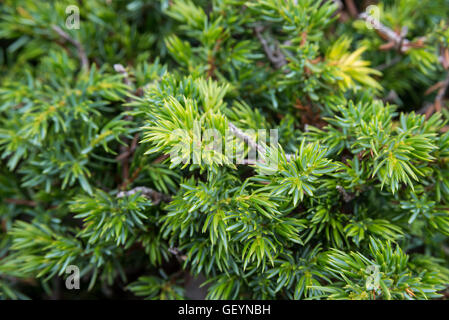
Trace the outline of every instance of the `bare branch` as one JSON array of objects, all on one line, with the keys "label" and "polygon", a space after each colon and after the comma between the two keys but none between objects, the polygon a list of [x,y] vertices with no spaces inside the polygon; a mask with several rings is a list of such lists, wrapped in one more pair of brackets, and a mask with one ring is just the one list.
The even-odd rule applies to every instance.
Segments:
[{"label": "bare branch", "polygon": [[438,91],[433,104],[428,102],[424,105],[424,107],[419,110],[418,113],[427,115],[426,116],[426,118],[429,118],[435,111],[440,112],[442,108],[443,100],[448,89],[449,85],[449,72],[448,72],[445,79],[444,80],[437,83],[430,87],[426,92],[426,94],[429,94],[438,89]]},{"label": "bare branch", "polygon": [[278,69],[282,68],[283,66],[287,64],[287,60],[285,56],[277,45],[275,49],[271,49],[267,41],[262,35],[263,28],[262,26],[258,26],[254,28],[255,33],[261,44],[268,58],[275,68]]},{"label": "bare branch", "polygon": [[114,64],[114,66],[113,66],[115,71],[124,75],[124,81],[126,85],[131,86],[132,84],[132,82],[130,81],[128,72],[126,70],[123,65],[119,64]]},{"label": "bare branch", "polygon": [[[129,165],[130,159],[137,147],[137,145],[139,134],[137,133],[134,137],[130,145],[129,139],[125,139],[125,141],[129,146],[120,145],[120,155],[116,157],[116,161],[117,160],[122,162],[122,183],[120,187],[121,189],[125,189],[130,182],[129,173]],[[128,73],[123,65],[119,64],[114,64],[114,70],[124,76],[123,81],[127,86],[132,87],[132,81],[131,81]],[[127,113],[124,118],[124,119],[128,121],[132,121],[133,117]],[[130,102],[131,100],[128,96],[125,101]],[[125,110],[128,111],[130,107],[125,107]]]},{"label": "bare branch", "polygon": [[436,112],[437,111],[441,111],[441,110],[443,99],[446,93],[449,86],[449,72],[448,72],[446,77],[444,81],[443,81],[439,90],[436,96],[434,104]]},{"label": "bare branch", "polygon": [[157,205],[158,204],[162,201],[163,202],[170,202],[171,200],[171,196],[163,194],[152,189],[151,188],[139,186],[127,191],[121,191],[117,194],[116,198],[121,198],[126,196],[130,196],[136,194],[136,193],[140,193],[144,196],[152,200],[153,204]]},{"label": "bare branch", "polygon": [[89,62],[85,51],[84,48],[80,42],[72,38],[69,34],[62,30],[59,26],[53,25],[52,24],[52,28],[60,37],[69,42],[76,47],[81,64],[82,68],[86,70],[90,69],[89,68]]},{"label": "bare branch", "polygon": [[[415,42],[411,42],[405,38],[407,32],[407,28],[402,28],[400,35],[378,21],[373,21],[371,17],[365,12],[363,12],[358,16],[372,25],[382,37],[383,37],[390,41],[384,47],[384,49],[389,47],[390,45],[394,47],[403,54],[412,48],[422,47],[427,37],[421,37]],[[438,88],[439,89],[433,104],[428,104],[418,111],[420,113],[425,113],[427,118],[436,111],[441,111],[443,100],[449,86],[449,72],[445,79],[429,88],[426,93],[429,93]],[[445,49],[440,49],[440,53],[439,60],[443,67],[445,69],[449,68],[449,51],[446,47]],[[393,59],[389,64],[382,65],[377,68],[378,70],[382,70],[390,66],[392,62],[397,63],[398,60]]]},{"label": "bare branch", "polygon": [[353,18],[357,17],[358,13],[358,11],[356,6],[353,1],[354,0],[345,0],[345,3],[348,10],[352,18]]},{"label": "bare branch", "polygon": [[339,193],[343,196],[343,200],[346,202],[350,202],[351,201],[355,198],[355,194],[351,192],[346,191],[342,186],[338,185],[337,184],[336,188]]},{"label": "bare branch", "polygon": [[183,261],[187,260],[187,256],[181,252],[178,248],[174,247],[171,247],[167,250],[174,255],[179,259]]},{"label": "bare branch", "polygon": [[4,202],[17,205],[21,205],[33,207],[37,206],[37,202],[31,200],[23,199],[16,199],[8,198],[4,200],[6,201]]},{"label": "bare branch", "polygon": [[363,12],[358,17],[366,21],[371,24],[382,37],[392,43],[396,49],[402,53],[407,52],[413,45],[409,40],[405,38],[406,31],[408,30],[404,28],[401,32],[401,34],[398,34],[388,27],[384,25],[379,21],[372,21],[373,18],[365,12]]}]

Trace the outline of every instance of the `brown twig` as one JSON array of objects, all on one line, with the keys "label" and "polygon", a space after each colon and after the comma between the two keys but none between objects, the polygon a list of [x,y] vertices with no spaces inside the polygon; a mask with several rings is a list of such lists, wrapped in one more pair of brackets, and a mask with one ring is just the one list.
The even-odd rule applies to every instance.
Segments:
[{"label": "brown twig", "polygon": [[348,11],[350,14],[352,18],[353,18],[357,17],[358,13],[357,7],[356,6],[353,1],[354,0],[345,0],[345,6],[347,7]]},{"label": "brown twig", "polygon": [[[130,181],[129,174],[129,166],[130,158],[133,154],[137,146],[139,134],[137,133],[134,137],[129,147],[122,145],[120,147],[120,155],[116,157],[116,161],[117,160],[122,162],[122,184],[120,185],[120,189],[125,189],[127,185],[128,185]],[[132,82],[127,71],[126,70],[123,65],[119,64],[114,64],[114,70],[119,73],[123,75],[123,82],[127,85],[131,87],[132,86]],[[132,121],[133,117],[129,114],[125,115],[124,120]],[[126,98],[126,102],[130,102],[130,98]],[[125,139],[125,142],[129,143],[128,139]],[[130,109],[127,106],[126,110]]]},{"label": "brown twig", "polygon": [[[381,36],[388,40],[389,42],[381,47],[381,49],[387,49],[396,48],[399,52],[403,53],[407,52],[410,48],[422,47],[426,38],[427,37],[422,37],[415,42],[411,42],[405,38],[407,31],[406,27],[402,29],[400,35],[396,32],[377,21],[372,21],[372,18],[365,12],[359,15],[360,18],[372,24],[373,26]],[[449,72],[445,79],[430,87],[426,92],[427,95],[438,89],[438,91],[433,104],[428,104],[417,112],[424,113],[428,119],[435,111],[441,112],[443,100],[449,86]],[[439,60],[445,70],[449,68],[449,49],[445,48],[440,50]],[[401,59],[398,57],[392,60],[389,64],[382,65],[377,68],[378,70],[382,70],[392,65],[392,63],[396,63]]]},{"label": "brown twig", "polygon": [[261,26],[256,26],[254,29],[256,36],[259,40],[268,58],[275,68],[278,69],[282,68],[283,66],[287,64],[287,60],[285,56],[281,51],[279,47],[279,46],[276,45],[275,50],[271,49],[267,41],[262,35],[263,27]]},{"label": "brown twig", "polygon": [[382,99],[384,102],[395,103],[397,103],[398,99],[400,102],[399,97],[395,90],[390,90],[386,96]]},{"label": "brown twig", "polygon": [[449,69],[449,48],[447,47],[440,47],[439,51],[440,49],[439,61],[442,65],[445,70]]},{"label": "brown twig", "polygon": [[115,71],[123,75],[124,77],[124,81],[126,85],[131,86],[132,86],[132,83],[129,77],[129,75],[127,71],[126,70],[123,65],[119,64],[114,64],[114,66],[113,66]]},{"label": "brown twig", "polygon": [[[407,31],[406,27],[402,29],[400,34],[387,27],[378,21],[374,21],[365,11],[358,16],[362,19],[373,25],[373,26],[381,36],[389,41],[389,42],[381,47],[384,49],[388,49],[395,47],[399,52],[403,53],[407,52],[410,48],[414,48],[423,47],[426,37],[422,37],[415,42],[412,42],[405,38]],[[443,100],[449,86],[449,72],[444,80],[430,87],[426,92],[427,95],[437,89],[438,91],[433,104],[426,106],[417,112],[421,113],[425,113],[427,118],[431,116],[435,111],[440,112],[442,107]],[[445,69],[449,68],[449,50],[445,49],[440,49],[440,53],[439,60]],[[384,65],[377,67],[379,69],[388,67],[390,65]]]},{"label": "brown twig", "polygon": [[443,100],[448,89],[449,85],[449,72],[448,72],[445,79],[433,85],[428,89],[426,90],[425,94],[429,94],[436,90],[438,90],[437,94],[434,100],[434,103],[427,103],[423,108],[418,111],[418,113],[425,114],[427,119],[428,118],[436,111],[436,112],[440,112],[442,108]]},{"label": "brown twig", "polygon": [[388,40],[387,47],[384,46],[384,50],[385,49],[390,46],[396,48],[399,52],[403,53],[407,52],[410,48],[417,47],[422,47],[425,38],[418,39],[418,42],[414,43],[405,38],[407,30],[406,28],[403,28],[399,34],[388,27],[384,25],[379,21],[373,21],[373,18],[365,12],[364,12],[359,15],[359,18],[364,20],[372,25],[376,30],[384,39]]},{"label": "brown twig", "polygon": [[126,181],[126,185],[129,185],[133,183],[135,179],[137,179],[138,176],[142,169],[142,166],[139,167],[135,170],[134,171],[130,178]]},{"label": "brown twig", "polygon": [[155,159],[152,163],[154,164],[158,164],[162,162],[170,156],[168,154],[164,154]]},{"label": "brown twig", "polygon": [[183,261],[185,261],[187,258],[187,256],[182,253],[178,248],[174,247],[171,247],[167,250],[174,255],[179,259]]},{"label": "brown twig", "polygon": [[207,71],[207,78],[214,78],[216,67],[215,55],[216,53],[219,49],[221,45],[222,40],[220,37],[216,42],[213,49],[211,54],[209,55],[207,60],[208,66],[209,67]]},{"label": "brown twig", "polygon": [[309,103],[305,104],[302,103],[300,99],[296,99],[294,106],[297,109],[301,112],[300,115],[301,124],[302,124],[304,128],[309,125],[312,125],[319,128],[325,127],[326,123],[322,118],[319,110],[313,110],[312,104],[309,100]]},{"label": "brown twig", "polygon": [[445,79],[442,83],[440,89],[439,89],[434,101],[435,111],[440,112],[441,110],[443,99],[449,86],[449,72],[448,72]]},{"label": "brown twig", "polygon": [[69,42],[76,47],[81,64],[82,68],[86,70],[90,69],[89,68],[89,62],[84,48],[81,43],[73,38],[67,33],[60,28],[59,26],[53,25],[52,24],[52,28],[60,37]]},{"label": "brown twig", "polygon": [[124,151],[116,157],[117,162],[118,161],[121,161],[126,158],[130,157],[137,147],[137,144],[139,135],[140,134],[136,133],[128,149]]},{"label": "brown twig", "polygon": [[343,187],[338,185],[339,186],[336,186],[337,191],[343,196],[343,199],[346,203],[351,201],[355,198],[355,194],[351,192],[346,191]]},{"label": "brown twig", "polygon": [[337,7],[337,9],[334,15],[338,15],[338,20],[342,22],[345,22],[349,20],[349,17],[348,13],[343,10],[344,8],[344,6],[341,0],[331,0]]},{"label": "brown twig", "polygon": [[154,205],[156,205],[160,203],[161,202],[170,202],[172,199],[170,195],[166,195],[156,191],[150,188],[146,187],[139,186],[127,191],[121,191],[117,194],[116,198],[122,198],[122,197],[134,195],[134,194],[139,193],[146,197],[147,198],[151,199]]},{"label": "brown twig", "polygon": [[37,206],[37,202],[31,200],[23,199],[16,199],[9,198],[5,199],[6,204],[7,203],[19,205],[23,205],[33,207]]}]

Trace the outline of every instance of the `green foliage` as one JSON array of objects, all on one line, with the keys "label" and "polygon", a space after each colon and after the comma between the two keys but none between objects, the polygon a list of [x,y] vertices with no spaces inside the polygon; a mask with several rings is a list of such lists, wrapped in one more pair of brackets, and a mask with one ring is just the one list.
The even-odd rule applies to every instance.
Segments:
[{"label": "green foliage", "polygon": [[[443,289],[446,279],[442,278],[438,281],[430,275],[425,272],[414,272],[412,262],[409,262],[409,258],[399,247],[393,248],[390,242],[383,243],[377,240],[371,239],[370,246],[370,258],[355,252],[346,253],[335,249],[326,254],[322,258],[322,262],[326,271],[342,282],[336,282],[332,288],[326,287],[320,287],[320,289],[329,294],[329,298],[334,299],[371,299],[376,298],[376,295],[382,295],[382,299],[425,299],[437,297],[436,290]],[[378,270],[368,268],[375,265]]]},{"label": "green foliage", "polygon": [[78,213],[75,218],[83,219],[84,227],[80,232],[78,236],[88,238],[89,244],[97,243],[115,241],[117,245],[124,245],[127,241],[129,234],[133,232],[135,228],[139,228],[144,229],[144,221],[150,218],[144,213],[151,203],[148,199],[137,194],[126,198],[116,199],[111,197],[99,189],[92,199],[92,197],[81,196],[74,201],[71,205],[72,212]]},{"label": "green foliage", "polygon": [[153,276],[146,276],[140,277],[137,281],[133,283],[127,288],[137,296],[142,296],[146,299],[161,300],[169,300],[182,299],[183,297],[184,291],[181,285],[183,281],[179,281],[179,278],[173,285],[173,279],[169,279],[165,273],[161,270],[161,277]]}]

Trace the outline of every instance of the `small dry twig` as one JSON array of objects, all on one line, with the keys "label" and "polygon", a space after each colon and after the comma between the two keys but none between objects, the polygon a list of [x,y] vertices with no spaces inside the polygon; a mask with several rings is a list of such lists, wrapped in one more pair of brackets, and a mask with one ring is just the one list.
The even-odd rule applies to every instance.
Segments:
[{"label": "small dry twig", "polygon": [[90,69],[89,68],[89,62],[84,48],[80,42],[75,39],[72,38],[69,34],[62,30],[59,26],[53,25],[52,24],[52,28],[60,37],[69,42],[76,47],[81,64],[82,68],[86,70]]},{"label": "small dry twig", "polygon": [[[133,154],[137,146],[139,134],[136,134],[133,139],[129,147],[122,145],[120,147],[120,155],[116,157],[116,161],[117,160],[122,162],[122,183],[119,189],[125,189],[128,184],[130,180],[129,175],[129,166],[130,158]],[[128,73],[123,65],[119,64],[114,64],[114,70],[124,76],[123,81],[127,86],[132,87],[132,81],[131,81]],[[132,121],[133,117],[127,114],[124,119],[128,121]],[[125,101],[130,102],[131,100],[128,96]],[[125,139],[125,142],[129,143],[128,139]],[[130,108],[126,107],[126,111]]]},{"label": "small dry twig", "polygon": [[136,194],[136,193],[140,193],[147,198],[151,199],[153,204],[157,205],[161,202],[170,202],[172,199],[170,195],[166,195],[156,191],[150,188],[146,187],[139,186],[127,191],[121,191],[117,194],[116,198],[121,198],[126,196],[130,196]]},{"label": "small dry twig", "polygon": [[381,36],[385,39],[389,41],[389,42],[381,48],[385,49],[389,49],[393,47],[397,49],[399,52],[403,53],[407,52],[410,48],[415,47],[420,47],[424,41],[425,38],[421,38],[417,43],[413,43],[405,38],[407,31],[406,27],[402,29],[400,34],[399,34],[388,27],[384,25],[378,21],[373,22],[371,16],[365,12],[364,12],[359,15],[359,18],[364,20],[371,24]]},{"label": "small dry twig", "polygon": [[435,111],[441,111],[443,99],[449,86],[449,71],[444,81],[442,82],[434,101]]},{"label": "small dry twig", "polygon": [[267,41],[262,35],[263,28],[262,26],[258,26],[254,28],[255,33],[261,44],[268,58],[275,68],[278,69],[282,68],[283,66],[287,64],[287,60],[285,56],[281,51],[279,47],[279,46],[276,45],[275,50],[271,49]]},{"label": "small dry twig", "polygon": [[346,202],[350,202],[351,201],[355,198],[355,194],[351,192],[346,191],[343,187],[338,185],[336,188],[339,193],[343,196],[343,200]]},{"label": "small dry twig", "polygon": [[31,200],[23,199],[16,199],[9,198],[5,199],[6,204],[7,203],[19,205],[23,205],[33,207],[37,206],[37,202]]},{"label": "small dry twig", "polygon": [[185,261],[187,258],[187,256],[182,253],[178,248],[174,247],[171,247],[167,250],[174,255],[179,259],[183,261]]},{"label": "small dry twig", "polygon": [[345,0],[345,4],[348,10],[348,11],[353,18],[357,17],[358,13],[358,11],[356,5],[355,5],[353,0]]}]

